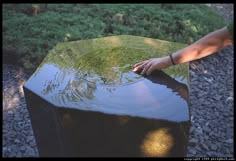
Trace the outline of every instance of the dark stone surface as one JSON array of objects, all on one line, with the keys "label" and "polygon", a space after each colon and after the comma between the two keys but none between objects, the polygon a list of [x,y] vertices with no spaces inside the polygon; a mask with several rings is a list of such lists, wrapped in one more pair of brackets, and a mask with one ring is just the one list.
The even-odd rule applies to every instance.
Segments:
[{"label": "dark stone surface", "polygon": [[[36,71],[24,85],[24,90],[28,109],[39,150],[40,156],[92,156],[90,157],[102,156],[185,156],[188,139],[189,125],[190,116],[188,110],[189,99],[188,86],[188,66],[183,64],[171,68],[167,71],[155,71],[150,76],[142,77],[135,73],[129,72],[133,69],[129,68],[130,61],[136,59],[137,52],[139,57],[148,56],[153,56],[152,49],[158,46],[164,46],[166,50],[175,50],[183,45],[167,42],[162,42],[158,40],[139,37],[125,36],[115,36],[102,39],[98,39],[81,42],[74,42],[57,45],[48,55]],[[90,65],[91,61],[84,54],[80,57],[81,52],[86,54],[87,46],[93,49],[88,54],[89,56],[101,48],[105,41],[106,48],[101,50],[103,51],[101,58],[95,60],[103,59],[107,61],[96,67]],[[126,59],[122,57],[119,53],[124,51],[123,55],[127,55],[129,51],[132,51],[133,45],[127,46],[127,42],[131,42],[135,45],[136,54],[130,56]],[[120,71],[114,71],[111,78],[109,72],[110,68],[123,69]],[[149,48],[145,53],[142,48]],[[77,64],[80,64],[79,68],[75,68]],[[155,56],[158,57],[158,49]],[[114,56],[118,60],[112,60]],[[122,62],[117,61],[122,58]],[[129,46],[129,50],[125,49]],[[56,58],[63,57],[63,59]]]},{"label": "dark stone surface", "polygon": [[[138,117],[134,117],[123,115],[113,115],[96,112],[73,109],[62,108],[58,108],[36,96],[36,95],[29,91],[25,90],[27,94],[26,97],[28,105],[32,118],[33,127],[38,145],[39,153],[41,157],[47,156],[51,157],[56,156],[61,157],[65,156],[74,157],[115,157],[150,156],[148,157],[157,156],[176,156],[181,157],[186,155],[186,149],[189,127],[188,122],[182,122],[180,123],[154,119],[150,119]],[[37,113],[37,117],[32,114]]]}]

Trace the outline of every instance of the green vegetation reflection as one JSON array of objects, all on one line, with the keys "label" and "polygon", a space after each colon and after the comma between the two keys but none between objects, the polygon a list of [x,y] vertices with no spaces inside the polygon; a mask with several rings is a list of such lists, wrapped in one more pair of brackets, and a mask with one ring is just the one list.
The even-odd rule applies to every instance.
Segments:
[{"label": "green vegetation reflection", "polygon": [[[160,57],[168,54],[185,47],[185,44],[171,42],[137,36],[125,35],[120,36],[114,36],[102,38],[93,39],[78,41],[61,43],[57,44],[49,53],[41,65],[46,64],[53,64],[57,66],[62,69],[68,68],[72,68],[76,70],[87,77],[89,74],[93,78],[98,79],[95,81],[102,82],[103,84],[118,85],[127,83],[131,83],[141,77],[131,71],[134,63],[147,59],[155,57]],[[168,74],[174,77],[182,77],[187,78],[188,70],[187,64],[182,64],[163,70]]]}]

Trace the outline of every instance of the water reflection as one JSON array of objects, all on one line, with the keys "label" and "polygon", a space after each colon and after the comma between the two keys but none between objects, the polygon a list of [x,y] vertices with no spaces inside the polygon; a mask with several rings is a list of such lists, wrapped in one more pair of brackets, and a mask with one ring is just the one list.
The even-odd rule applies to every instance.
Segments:
[{"label": "water reflection", "polygon": [[[185,84],[180,82],[168,75],[164,72],[160,70],[155,70],[157,71],[152,72],[152,74],[145,77],[154,83],[155,83],[159,84],[164,85],[168,88],[172,89],[173,92],[177,92],[175,93],[180,96],[187,102],[189,102],[189,95],[188,86]],[[185,80],[184,78],[180,79],[184,82]]]},{"label": "water reflection", "polygon": [[87,110],[120,115],[128,115],[149,118],[155,118],[176,121],[184,121],[189,120],[188,105],[188,91],[186,86],[188,78],[188,69],[187,64],[183,64],[168,68],[169,69],[157,72],[145,78],[133,72],[131,68],[134,63],[141,60],[153,57],[162,56],[186,45],[182,44],[135,36],[123,35],[103,38],[64,43],[57,44],[49,53],[37,70],[25,84],[26,87],[46,100],[59,107]]},{"label": "water reflection", "polygon": [[[38,94],[43,98],[55,105],[60,107],[64,107],[78,109],[96,111],[104,113],[123,115],[139,116],[140,117],[161,119],[180,122],[189,120],[188,103],[188,87],[183,83],[187,80],[179,77],[173,78],[162,71],[155,71],[149,76],[144,78],[130,70],[129,72],[121,74],[121,78],[130,79],[131,81],[125,84],[117,86],[108,85],[101,81],[98,75],[91,72],[77,71],[72,68],[59,68],[52,64],[46,64],[41,67],[39,71],[28,80],[25,86],[30,88],[34,92]],[[177,79],[182,80],[182,82],[177,80]]]},{"label": "water reflection", "polygon": [[[94,74],[99,75],[99,79],[97,80],[104,84],[115,85],[123,85],[137,79],[136,78],[132,79],[130,72],[128,77],[126,77],[125,73],[129,72],[132,65],[136,62],[154,57],[161,57],[166,55],[166,53],[171,53],[186,46],[185,44],[170,42],[156,39],[152,39],[143,37],[127,35],[122,35],[118,36],[114,36],[95,39],[84,40],[72,42],[62,43],[57,44],[48,54],[42,63],[39,68],[45,64],[53,64],[62,69],[68,68],[72,68],[80,72],[82,71],[91,72]],[[174,77],[182,75],[186,78],[188,73],[187,68],[187,64],[180,64],[177,66],[166,69],[165,68],[165,72],[170,75],[175,75]]]},{"label": "water reflection", "polygon": [[[57,154],[64,156],[141,156],[158,156],[183,156],[187,138],[188,128],[185,124],[189,122],[188,95],[188,64],[183,64],[174,66],[162,71],[155,71],[149,76],[143,77],[132,71],[132,65],[136,62],[154,57],[160,57],[184,47],[186,45],[134,36],[122,35],[97,39],[83,40],[77,42],[59,43],[52,49],[36,71],[25,84],[26,89],[32,91],[35,95],[27,99],[29,109],[35,112],[33,121],[39,125],[36,133],[37,137],[42,139],[42,145],[39,149],[44,152],[45,156],[54,153],[58,147],[50,148],[59,143],[64,145],[59,147],[66,151],[65,155],[58,151]],[[54,125],[54,111],[59,115],[56,122],[63,127]],[[46,108],[57,108],[51,112],[44,113],[41,107]],[[52,146],[48,146],[48,137],[55,141]],[[60,130],[62,134],[57,139],[58,134]],[[41,126],[45,124],[49,126]],[[47,101],[42,101],[42,98]]]}]

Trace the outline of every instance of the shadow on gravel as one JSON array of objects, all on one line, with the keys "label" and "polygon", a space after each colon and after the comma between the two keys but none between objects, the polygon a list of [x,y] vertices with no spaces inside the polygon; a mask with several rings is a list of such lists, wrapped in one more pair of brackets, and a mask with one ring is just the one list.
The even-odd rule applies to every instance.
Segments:
[{"label": "shadow on gravel", "polygon": [[3,111],[2,115],[3,117],[3,127],[2,132],[3,136],[2,141],[3,139],[2,150],[2,157],[38,157],[38,152],[31,125],[29,118],[28,109],[27,111],[24,95],[23,89],[23,85],[28,78],[29,78],[29,74],[26,73],[24,69],[18,66],[14,65],[7,64],[3,64],[3,74],[2,72],[3,78],[3,107],[2,105]]}]

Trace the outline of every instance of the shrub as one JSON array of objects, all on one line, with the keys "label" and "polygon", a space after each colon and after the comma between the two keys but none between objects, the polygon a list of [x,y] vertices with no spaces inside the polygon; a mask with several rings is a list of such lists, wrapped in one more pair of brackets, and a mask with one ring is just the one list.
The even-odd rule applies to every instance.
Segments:
[{"label": "shrub", "polygon": [[[37,67],[49,50],[53,48],[57,43],[65,41],[71,41],[83,39],[88,39],[107,36],[124,34],[142,36],[148,37],[183,43],[189,43],[190,40],[195,41],[210,32],[223,27],[224,23],[223,18],[218,15],[205,5],[197,4],[46,4],[3,4],[3,50],[11,52],[4,52],[6,58],[12,54],[18,61],[18,62],[28,68]],[[32,5],[38,5],[40,9],[38,13],[32,16]]]}]

